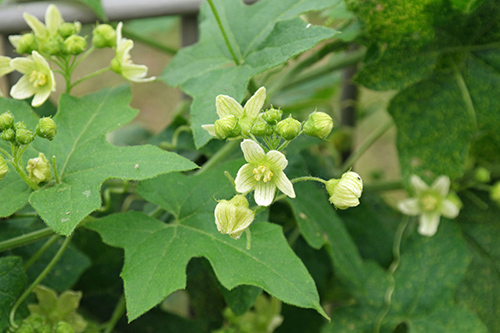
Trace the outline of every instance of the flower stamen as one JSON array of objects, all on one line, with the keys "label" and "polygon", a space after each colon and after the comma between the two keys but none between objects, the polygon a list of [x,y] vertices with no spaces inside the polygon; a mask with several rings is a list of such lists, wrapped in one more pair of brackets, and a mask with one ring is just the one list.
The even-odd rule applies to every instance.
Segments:
[{"label": "flower stamen", "polygon": [[273,175],[269,168],[263,165],[261,165],[259,166],[253,170],[254,178],[257,181],[263,180],[266,183],[270,181],[272,179]]},{"label": "flower stamen", "polygon": [[36,88],[43,86],[47,83],[47,80],[46,75],[40,72],[38,72],[35,70],[33,70],[29,77],[29,80],[33,85]]}]

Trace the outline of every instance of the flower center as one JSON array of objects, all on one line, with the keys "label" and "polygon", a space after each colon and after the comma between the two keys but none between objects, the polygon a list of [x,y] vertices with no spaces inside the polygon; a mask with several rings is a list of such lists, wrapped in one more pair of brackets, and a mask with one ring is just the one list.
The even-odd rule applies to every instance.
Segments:
[{"label": "flower center", "polygon": [[435,194],[431,193],[426,193],[421,196],[419,200],[419,203],[422,210],[428,212],[436,211],[440,201],[438,197]]},{"label": "flower center", "polygon": [[271,181],[273,174],[269,168],[263,165],[261,165],[259,166],[253,170],[254,176],[254,178],[258,181],[262,180],[265,182]]},{"label": "flower center", "polygon": [[46,75],[40,72],[38,72],[34,70],[30,75],[29,80],[33,85],[36,88],[43,86],[47,83],[47,80]]}]

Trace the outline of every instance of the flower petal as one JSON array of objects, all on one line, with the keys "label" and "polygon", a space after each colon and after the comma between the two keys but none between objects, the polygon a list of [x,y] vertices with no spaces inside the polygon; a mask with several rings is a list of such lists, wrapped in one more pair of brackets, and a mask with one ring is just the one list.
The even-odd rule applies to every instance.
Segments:
[{"label": "flower petal", "polygon": [[254,187],[257,181],[255,180],[253,172],[254,168],[253,166],[249,164],[244,164],[239,170],[236,177],[235,182],[235,187],[237,192],[241,193],[245,193],[251,191]]},{"label": "flower petal", "polygon": [[272,179],[274,183],[278,188],[279,190],[291,198],[295,198],[295,194],[293,186],[291,182],[283,171],[279,171],[274,174]]},{"label": "flower petal", "polygon": [[126,79],[133,82],[147,82],[152,81],[156,79],[153,75],[153,77],[145,78],[146,74],[147,76],[148,67],[144,65],[128,64],[122,64],[122,76]]},{"label": "flower petal", "polygon": [[268,161],[272,163],[274,168],[272,169],[277,169],[281,170],[285,169],[288,163],[288,162],[284,154],[280,152],[275,150],[272,150],[267,153],[266,157]]},{"label": "flower petal", "polygon": [[243,152],[246,161],[250,163],[261,163],[264,159],[266,155],[262,147],[257,143],[252,140],[246,139],[241,143],[241,148]]},{"label": "flower petal", "polygon": [[19,44],[20,41],[22,37],[22,35],[11,35],[9,36],[8,37],[9,41],[15,49],[16,49]]},{"label": "flower petal", "polygon": [[121,22],[119,22],[116,28],[116,39],[117,37],[116,44],[117,49],[123,41],[122,38],[122,31],[123,23]]},{"label": "flower petal", "polygon": [[254,94],[247,102],[244,107],[243,111],[250,119],[254,119],[257,118],[258,114],[259,114],[264,104],[266,97],[266,91],[265,87],[260,87]]},{"label": "flower petal", "polygon": [[272,182],[267,182],[258,181],[255,188],[254,198],[257,205],[262,206],[268,206],[273,202],[276,187],[274,183]]},{"label": "flower petal", "polygon": [[221,119],[227,116],[232,115],[236,116],[237,118],[241,118],[243,114],[243,107],[235,100],[231,97],[226,95],[218,95],[216,98],[216,107],[217,113]]},{"label": "flower petal", "polygon": [[431,187],[434,190],[442,196],[444,197],[448,194],[450,186],[450,179],[449,177],[445,175],[440,175],[434,182]]},{"label": "flower petal", "polygon": [[417,194],[423,191],[428,189],[429,187],[421,178],[416,175],[412,175],[410,178],[410,182],[416,191]]},{"label": "flower petal", "polygon": [[13,98],[21,100],[24,99],[28,98],[35,94],[36,90],[30,81],[28,76],[25,75],[11,88],[10,93]]},{"label": "flower petal", "polygon": [[2,76],[9,73],[13,71],[14,69],[10,66],[11,58],[4,56],[0,56],[0,76]]},{"label": "flower petal", "polygon": [[418,231],[421,235],[428,236],[433,236],[436,232],[439,224],[440,218],[440,217],[439,213],[433,212],[429,212],[431,213],[425,213],[420,216],[419,220],[419,224]]},{"label": "flower petal", "polygon": [[200,126],[207,131],[211,136],[216,137],[214,124],[207,124]]},{"label": "flower petal", "polygon": [[420,210],[418,206],[418,199],[414,198],[409,198],[398,202],[398,209],[404,214],[413,216],[418,215],[420,214]]},{"label": "flower petal", "polygon": [[33,60],[29,58],[23,58],[25,57],[21,58],[15,58],[11,60],[10,65],[12,68],[20,72],[21,73],[29,75],[35,70],[35,65]]},{"label": "flower petal", "polygon": [[32,105],[33,107],[37,107],[41,105],[47,100],[51,93],[50,89],[45,89],[41,90],[37,90],[32,101]]},{"label": "flower petal", "polygon": [[39,19],[34,16],[30,14],[25,12],[23,16],[26,22],[33,31],[36,37],[43,39],[47,38],[48,36],[48,32],[45,26]]},{"label": "flower petal", "polygon": [[48,30],[50,36],[51,35],[52,36],[56,34],[60,26],[64,21],[57,7],[53,4],[52,4],[48,6],[48,7],[45,14],[45,24]]},{"label": "flower petal", "polygon": [[32,59],[35,67],[37,71],[40,71],[45,73],[51,71],[50,65],[49,64],[46,59],[42,56],[36,51],[33,51],[32,54]]},{"label": "flower petal", "polygon": [[452,219],[456,218],[458,216],[459,212],[459,207],[451,201],[449,200],[444,200],[442,203],[441,214],[446,217]]}]

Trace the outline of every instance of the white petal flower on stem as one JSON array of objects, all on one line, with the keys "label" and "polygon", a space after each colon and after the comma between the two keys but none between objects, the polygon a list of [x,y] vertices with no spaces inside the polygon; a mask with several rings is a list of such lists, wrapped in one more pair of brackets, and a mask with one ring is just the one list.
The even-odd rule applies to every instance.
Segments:
[{"label": "white petal flower on stem", "polygon": [[45,14],[45,25],[36,17],[30,14],[25,12],[23,16],[26,22],[33,31],[36,37],[43,40],[56,35],[60,26],[64,21],[58,9],[55,5],[52,4],[47,7]]},{"label": "white petal flower on stem", "polygon": [[[216,110],[220,120],[229,116],[235,116],[238,120],[238,122],[241,127],[241,132],[246,135],[248,135],[260,112],[264,104],[266,97],[266,91],[265,87],[260,87],[246,103],[244,107],[243,107],[232,97],[225,95],[218,95],[216,98]],[[216,135],[213,124],[201,125],[210,135],[216,137]]]},{"label": "white petal flower on stem", "polygon": [[55,91],[56,84],[54,75],[47,61],[38,52],[33,51],[32,56],[25,58],[16,58],[11,60],[10,66],[24,75],[21,78],[11,89],[10,93],[13,98],[18,99],[25,99],[34,95],[32,102],[32,106],[37,107],[43,104],[49,97],[52,91]]},{"label": "white petal flower on stem", "polygon": [[283,171],[286,167],[288,162],[285,156],[280,151],[272,150],[266,154],[263,149],[256,142],[247,139],[242,142],[241,146],[245,159],[248,163],[242,166],[238,172],[235,181],[236,191],[240,193],[246,193],[252,190],[255,190],[254,198],[256,203],[260,206],[269,206],[272,202],[274,198],[276,187],[282,192],[291,198],[295,198],[295,193],[292,184]]},{"label": "white petal flower on stem", "polygon": [[134,82],[147,82],[155,80],[157,78],[153,77],[146,78],[147,73],[148,69],[147,66],[134,64],[131,59],[130,52],[133,47],[133,41],[122,37],[122,28],[123,24],[121,21],[116,28],[117,39],[115,51],[115,57],[111,63],[111,69],[118,74],[122,75],[126,80]]},{"label": "white petal flower on stem", "polygon": [[449,177],[443,175],[438,177],[430,187],[420,178],[413,174],[410,179],[411,186],[415,189],[416,197],[403,200],[398,203],[398,207],[401,212],[407,215],[415,216],[419,215],[419,226],[418,231],[421,235],[428,236],[432,236],[436,233],[439,223],[441,215],[451,219],[456,217],[459,213],[459,207],[452,201],[446,198],[449,193],[450,181]]},{"label": "white petal flower on stem", "polygon": [[219,232],[230,235],[233,239],[239,239],[241,235],[250,225],[254,221],[255,212],[248,208],[249,206],[247,199],[241,195],[237,195],[229,201],[225,200],[221,200],[217,205],[214,212],[216,225]]}]

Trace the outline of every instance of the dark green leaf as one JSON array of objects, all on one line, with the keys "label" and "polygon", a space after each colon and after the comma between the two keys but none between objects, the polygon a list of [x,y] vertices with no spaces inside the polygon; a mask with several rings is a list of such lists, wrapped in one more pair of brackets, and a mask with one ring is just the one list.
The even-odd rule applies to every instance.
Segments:
[{"label": "dark green leaf", "polygon": [[26,276],[22,267],[22,258],[10,256],[0,258],[0,330],[1,330],[8,326],[8,319],[11,308],[24,290],[26,282]]}]

